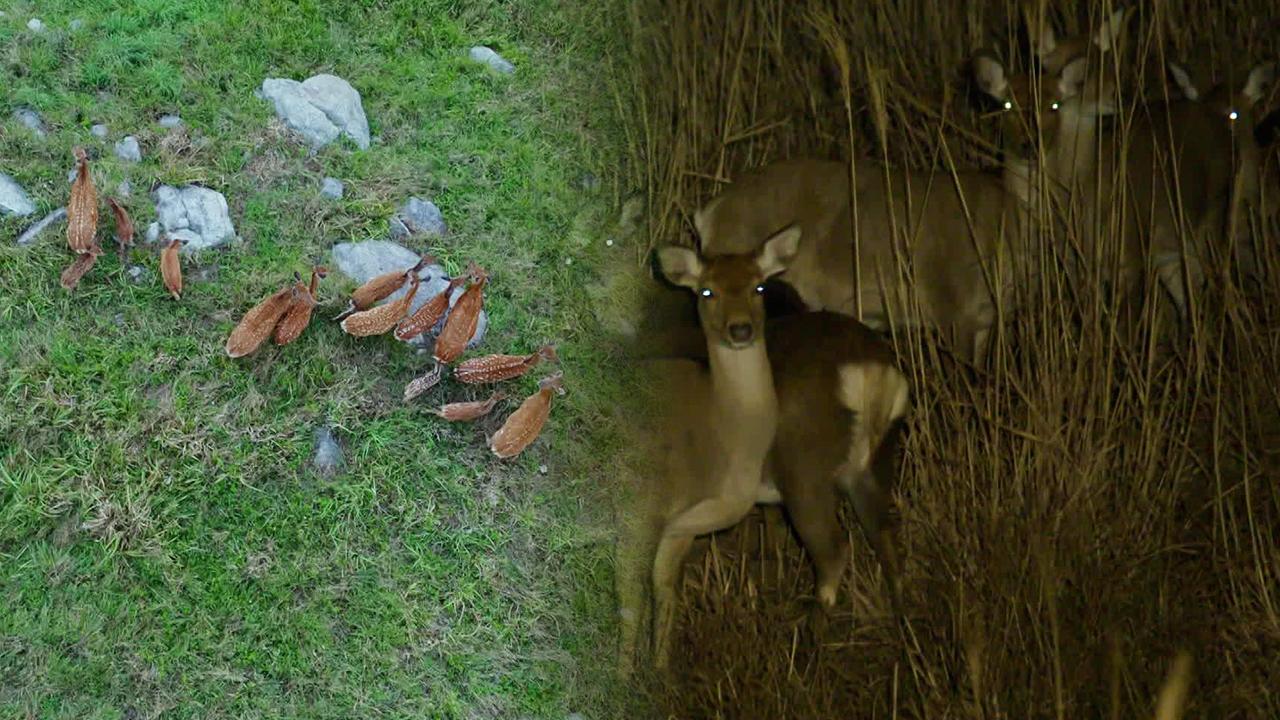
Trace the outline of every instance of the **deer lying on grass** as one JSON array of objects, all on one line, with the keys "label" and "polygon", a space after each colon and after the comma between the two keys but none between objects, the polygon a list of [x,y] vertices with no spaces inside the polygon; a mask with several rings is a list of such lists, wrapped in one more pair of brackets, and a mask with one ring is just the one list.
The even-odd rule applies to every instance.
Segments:
[{"label": "deer lying on grass", "polygon": [[900,608],[897,580],[899,568],[889,529],[892,454],[909,399],[909,387],[884,339],[853,319],[833,313],[804,313],[765,323],[762,283],[785,270],[795,258],[802,231],[793,225],[746,253],[707,258],[688,248],[666,246],[657,253],[664,274],[675,283],[695,291],[708,354],[707,365],[688,359],[649,361],[666,404],[652,448],[654,468],[643,487],[642,503],[630,528],[618,575],[621,622],[618,669],[629,675],[636,651],[640,611],[647,596],[643,577],[651,567],[654,598],[653,665],[662,670],[668,665],[681,567],[695,537],[731,527],[741,521],[756,503],[783,503],[817,568],[817,596],[823,608],[831,608],[850,552],[837,516],[838,490],[851,496],[858,518],[883,563],[896,611]]},{"label": "deer lying on grass", "polygon": [[[1026,251],[1024,232],[1032,218],[1029,163],[1015,156],[1002,174],[979,171],[908,171],[884,168],[866,159],[855,160],[856,187],[850,196],[850,167],[842,162],[805,159],[784,161],[748,172],[693,215],[706,255],[748,252],[779,229],[798,222],[807,239],[781,278],[793,287],[808,310],[831,310],[856,317],[879,330],[914,322],[916,307],[922,322],[943,332],[959,356],[981,365],[986,353],[990,329],[1007,307],[1016,277],[1008,261]],[[1057,75],[1042,77],[1038,94],[1042,107],[1056,107],[1055,115],[1082,119],[1080,123],[1043,123],[1048,148],[1079,145],[1076,134],[1095,124],[1099,115],[1114,112],[1113,85],[1087,78],[1085,57],[1066,63]],[[980,89],[1002,102],[1015,92],[1029,93],[1031,79],[1007,77],[1003,65],[990,53],[979,51],[972,62]],[[898,262],[894,235],[905,235],[903,247],[910,269]]]}]

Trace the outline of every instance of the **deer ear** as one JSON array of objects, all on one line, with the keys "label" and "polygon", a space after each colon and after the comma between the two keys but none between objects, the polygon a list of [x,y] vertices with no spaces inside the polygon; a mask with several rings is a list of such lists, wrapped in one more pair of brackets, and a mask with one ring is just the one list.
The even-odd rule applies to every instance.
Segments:
[{"label": "deer ear", "polygon": [[1256,66],[1250,73],[1242,92],[1251,102],[1256,104],[1261,98],[1264,93],[1266,87],[1274,82],[1276,73],[1276,64],[1273,60]]},{"label": "deer ear", "polygon": [[1080,94],[1087,78],[1086,74],[1088,67],[1086,57],[1082,56],[1066,64],[1061,71],[1058,80],[1058,87],[1062,98],[1071,98]]},{"label": "deer ear", "polygon": [[1130,7],[1115,10],[1108,22],[1102,25],[1094,35],[1093,39],[1094,43],[1101,51],[1106,52],[1115,47],[1124,26],[1134,8]]},{"label": "deer ear", "polygon": [[694,213],[693,222],[701,243],[705,244],[709,235],[713,229],[710,227],[711,217],[715,210],[722,201],[724,196],[722,195],[713,199]]},{"label": "deer ear", "polygon": [[1200,94],[1186,69],[1175,61],[1169,59],[1167,66],[1170,74],[1178,85],[1187,99],[1194,101],[1200,100]]},{"label": "deer ear", "polygon": [[986,50],[982,50],[975,53],[971,61],[975,79],[983,92],[995,100],[1002,101],[1006,100],[1008,95],[1009,83],[1003,66],[993,54]]},{"label": "deer ear", "polygon": [[672,245],[668,245],[658,248],[657,253],[658,263],[662,273],[674,284],[691,289],[696,290],[701,281],[704,269],[704,264],[696,252],[689,248]]},{"label": "deer ear", "polygon": [[769,278],[785,271],[798,252],[801,235],[801,229],[799,224],[794,224],[770,237],[761,245],[756,255],[756,263],[763,277]]}]

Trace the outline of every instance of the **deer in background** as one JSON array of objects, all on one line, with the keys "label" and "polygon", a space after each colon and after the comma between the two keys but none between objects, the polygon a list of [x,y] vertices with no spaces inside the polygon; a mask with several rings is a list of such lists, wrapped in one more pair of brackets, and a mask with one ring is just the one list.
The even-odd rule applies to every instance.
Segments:
[{"label": "deer in background", "polygon": [[[1095,119],[1057,112],[1051,117],[1057,138],[1067,134],[1077,139],[1071,147],[1059,142],[1036,156],[1034,128],[1047,122],[1043,103],[1033,104],[1028,94],[1007,103],[1009,128],[1024,141],[1005,146],[1016,157],[1006,160],[1006,167],[1025,166],[1027,196],[1042,193],[1079,212],[1085,243],[1076,249],[1077,267],[1115,271],[1130,323],[1144,296],[1149,272],[1167,292],[1180,319],[1186,321],[1189,310],[1186,277],[1196,289],[1204,282],[1203,259],[1228,233],[1233,203],[1247,198],[1251,181],[1255,187],[1260,153],[1251,131],[1236,132],[1235,127],[1253,128],[1249,112],[1275,71],[1270,64],[1258,65],[1235,91],[1222,90],[1199,102],[1184,98],[1137,107],[1126,121],[1100,128]],[[1112,245],[1102,228],[1120,228],[1121,242]],[[1189,252],[1184,252],[1182,237],[1186,232]]]},{"label": "deer in background", "polygon": [[[803,159],[783,161],[747,172],[693,215],[706,255],[749,252],[781,228],[798,222],[807,239],[780,279],[792,286],[807,310],[829,310],[853,316],[882,332],[919,320],[943,333],[958,356],[981,366],[985,358],[991,328],[1008,309],[1017,276],[1009,260],[1027,257],[1026,232],[1039,217],[1031,211],[1034,183],[1029,159],[1011,153],[1001,174],[979,171],[914,171],[885,168],[866,158],[854,161],[855,185],[850,193],[850,167],[843,162]],[[1041,126],[1047,151],[1063,148],[1062,156],[1091,141],[1077,136],[1096,125],[1098,116],[1114,112],[1114,87],[1107,80],[1089,77],[1086,57],[1075,58],[1053,76],[1010,77],[993,54],[980,50],[971,62],[981,90],[1003,104],[1034,94],[1045,111]],[[1070,119],[1052,124],[1050,116]],[[900,251],[894,238],[904,236]]]},{"label": "deer in background", "polygon": [[618,593],[620,606],[619,670],[627,676],[633,667],[647,591],[645,571],[650,570],[653,594],[653,665],[660,670],[668,667],[682,563],[696,537],[728,528],[740,522],[756,504],[783,504],[817,569],[817,597],[824,610],[833,606],[850,549],[837,515],[839,492],[851,495],[858,519],[883,564],[895,611],[900,612],[899,565],[890,534],[892,458],[909,400],[909,386],[884,339],[857,321],[834,313],[801,313],[765,323],[763,283],[785,270],[798,255],[802,230],[794,225],[765,239],[746,253],[708,257],[688,248],[669,246],[657,250],[661,269],[671,281],[695,292],[709,361],[686,359],[648,361],[663,407],[650,441],[652,469],[642,480],[642,497],[619,549]]}]

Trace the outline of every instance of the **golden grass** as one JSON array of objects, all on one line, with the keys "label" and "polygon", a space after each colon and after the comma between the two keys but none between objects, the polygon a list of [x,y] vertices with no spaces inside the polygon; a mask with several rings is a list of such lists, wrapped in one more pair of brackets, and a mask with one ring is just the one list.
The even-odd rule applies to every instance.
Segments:
[{"label": "golden grass", "polygon": [[[866,543],[855,536],[855,572],[826,628],[794,621],[793,600],[812,593],[812,573],[791,536],[760,533],[761,512],[691,555],[684,582],[685,611],[675,650],[679,682],[644,686],[658,710],[680,717],[1135,717],[1151,717],[1174,656],[1180,658],[1159,714],[1213,717],[1280,717],[1280,489],[1280,295],[1280,228],[1255,215],[1248,222],[1260,266],[1258,283],[1217,271],[1195,307],[1192,332],[1163,341],[1152,311],[1140,320],[1141,342],[1121,344],[1107,295],[1098,290],[1106,268],[1072,286],[1051,249],[1077,242],[1074,228],[1045,230],[1030,266],[1042,280],[1019,291],[1020,312],[1000,330],[988,374],[961,369],[926,336],[901,333],[894,340],[913,384],[914,416],[906,439],[899,494],[908,624],[900,629],[889,620],[884,588]],[[990,164],[998,139],[967,93],[963,64],[976,47],[993,47],[1016,70],[1030,65],[1019,8],[1001,3],[851,3],[775,0],[629,0],[630,55],[619,63],[614,92],[628,117],[631,182],[646,193],[648,243],[693,241],[692,213],[743,169],[794,156],[875,157],[894,165],[946,169]],[[1155,86],[1161,56],[1190,61],[1206,76],[1235,80],[1274,50],[1280,7],[1255,2],[1248,18],[1204,1],[1141,3],[1120,59],[1129,96]],[[1096,26],[1112,4],[1050,8],[1062,36]],[[1182,650],[1196,669],[1188,681]]]}]

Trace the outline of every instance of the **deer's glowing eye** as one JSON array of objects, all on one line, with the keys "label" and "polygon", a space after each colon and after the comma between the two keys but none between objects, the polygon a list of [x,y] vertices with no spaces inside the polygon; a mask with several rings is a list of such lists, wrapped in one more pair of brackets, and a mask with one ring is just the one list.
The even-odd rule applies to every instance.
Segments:
[{"label": "deer's glowing eye", "polygon": [[713,296],[713,292],[708,288],[704,288],[700,290],[700,295],[705,298],[709,298]]},{"label": "deer's glowing eye", "polygon": [[1003,105],[1004,109],[1007,110],[1012,110],[1013,106],[1012,102],[1008,101],[1005,101]]},{"label": "deer's glowing eye", "polygon": [[757,285],[755,289],[758,294],[762,294],[766,291],[763,285]]},{"label": "deer's glowing eye", "polygon": [[1055,102],[1051,104],[1051,109],[1056,112],[1059,108],[1059,103]]},{"label": "deer's glowing eye", "polygon": [[1234,121],[1238,119],[1238,112],[1233,110],[1228,113],[1229,120]]}]

